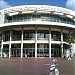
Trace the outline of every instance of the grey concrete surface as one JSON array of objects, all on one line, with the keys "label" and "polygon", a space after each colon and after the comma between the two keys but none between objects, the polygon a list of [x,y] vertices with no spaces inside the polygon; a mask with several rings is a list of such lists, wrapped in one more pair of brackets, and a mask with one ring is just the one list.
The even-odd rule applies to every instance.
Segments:
[{"label": "grey concrete surface", "polygon": [[[48,73],[49,67],[50,61],[51,63],[52,57],[51,59],[49,58],[26,58],[28,59],[24,58],[9,58],[11,59],[7,58],[2,58],[0,61],[0,75],[47,75]],[[72,60],[67,60],[60,58],[56,58],[58,61],[58,67],[60,74],[61,75],[75,75],[75,58],[72,58]]]}]

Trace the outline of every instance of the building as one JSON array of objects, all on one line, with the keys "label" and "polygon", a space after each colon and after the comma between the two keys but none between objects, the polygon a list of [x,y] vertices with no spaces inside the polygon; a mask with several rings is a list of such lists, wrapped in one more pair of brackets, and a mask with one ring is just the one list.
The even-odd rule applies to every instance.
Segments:
[{"label": "building", "polygon": [[[65,53],[67,55],[69,52],[68,47],[69,49],[69,46],[66,40],[67,40],[67,37],[70,32],[74,32],[75,30],[75,11],[70,10],[65,8],[53,6],[45,5],[24,5],[22,6],[17,6],[8,8],[1,10],[0,11],[0,46],[1,48],[0,53],[1,57],[21,57],[21,58],[26,56],[27,57],[36,57],[34,58],[41,57],[63,57]],[[75,44],[73,44],[72,49],[72,57],[75,53]]]}]

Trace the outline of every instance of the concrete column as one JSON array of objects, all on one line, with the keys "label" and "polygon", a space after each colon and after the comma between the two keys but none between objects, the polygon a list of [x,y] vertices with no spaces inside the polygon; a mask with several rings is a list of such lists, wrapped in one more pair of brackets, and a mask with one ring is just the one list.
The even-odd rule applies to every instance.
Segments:
[{"label": "concrete column", "polygon": [[11,56],[11,37],[12,31],[10,29],[10,37],[9,48],[9,59]]},{"label": "concrete column", "polygon": [[[69,47],[70,52],[69,50],[70,54],[69,52],[71,58],[72,56],[72,43],[73,42],[69,43],[70,49]],[[70,37],[72,33],[70,29],[69,32]]]},{"label": "concrete column", "polygon": [[51,28],[49,28],[49,58],[51,58]]},{"label": "concrete column", "polygon": [[4,20],[5,14],[4,16],[4,12],[5,11],[1,12],[0,17],[0,24],[4,24]]},{"label": "concrete column", "polygon": [[35,58],[37,58],[37,26],[35,29]]},{"label": "concrete column", "polygon": [[[2,31],[2,35],[1,44],[1,57],[3,57],[3,33]],[[1,20],[0,19],[0,24],[3,24],[4,22],[4,11],[3,11],[0,16]]]},{"label": "concrete column", "polygon": [[64,54],[63,53],[63,33],[61,29],[61,55],[63,59]]},{"label": "concrete column", "polygon": [[3,57],[3,31],[2,33],[2,38],[1,42],[2,40],[1,45],[1,57]]},{"label": "concrete column", "polygon": [[23,58],[23,27],[22,29],[21,40],[21,58]]}]

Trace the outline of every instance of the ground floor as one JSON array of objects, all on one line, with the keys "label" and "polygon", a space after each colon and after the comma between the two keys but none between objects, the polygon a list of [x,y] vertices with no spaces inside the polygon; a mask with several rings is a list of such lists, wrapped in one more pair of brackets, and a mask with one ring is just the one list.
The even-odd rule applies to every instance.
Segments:
[{"label": "ground floor", "polygon": [[25,57],[36,57],[34,58],[41,57],[50,57],[48,58],[55,57],[63,57],[66,50],[69,49],[69,44],[67,42],[67,38],[70,32],[71,32],[70,29],[66,29],[66,28],[61,29],[60,27],[54,27],[48,26],[38,25],[40,26],[34,25],[36,26],[32,25],[28,26],[29,25],[25,26],[20,26],[16,27],[18,26],[13,27],[15,26],[4,28],[0,31],[0,50],[1,48],[0,53],[1,57],[22,57],[20,58]]},{"label": "ground floor", "polygon": [[[21,44],[11,44],[11,49],[9,49],[9,45],[4,45],[4,48],[2,50],[2,57],[36,57],[34,58],[41,57],[62,57],[62,54],[64,54],[66,49],[67,49],[67,45],[64,44],[63,47],[64,47],[62,52],[61,45],[59,44],[51,44],[51,48],[50,48],[48,43],[37,43],[37,45],[35,44],[25,44],[24,42],[22,50],[21,48]],[[7,47],[7,48],[6,49],[6,47]]]}]

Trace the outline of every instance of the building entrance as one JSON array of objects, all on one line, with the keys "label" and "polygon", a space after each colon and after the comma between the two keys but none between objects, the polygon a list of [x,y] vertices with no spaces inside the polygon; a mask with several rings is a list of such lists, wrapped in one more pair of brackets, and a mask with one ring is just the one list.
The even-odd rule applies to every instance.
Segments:
[{"label": "building entrance", "polygon": [[52,45],[51,52],[51,57],[61,57],[61,47],[58,45]]},{"label": "building entrance", "polygon": [[35,57],[35,52],[34,48],[24,48],[23,51],[23,57]]},{"label": "building entrance", "polygon": [[35,57],[35,44],[23,44],[23,48],[24,46],[23,51],[23,57]]},{"label": "building entrance", "polygon": [[47,44],[38,44],[37,47],[38,45],[37,52],[37,57],[49,57],[49,45]]}]

